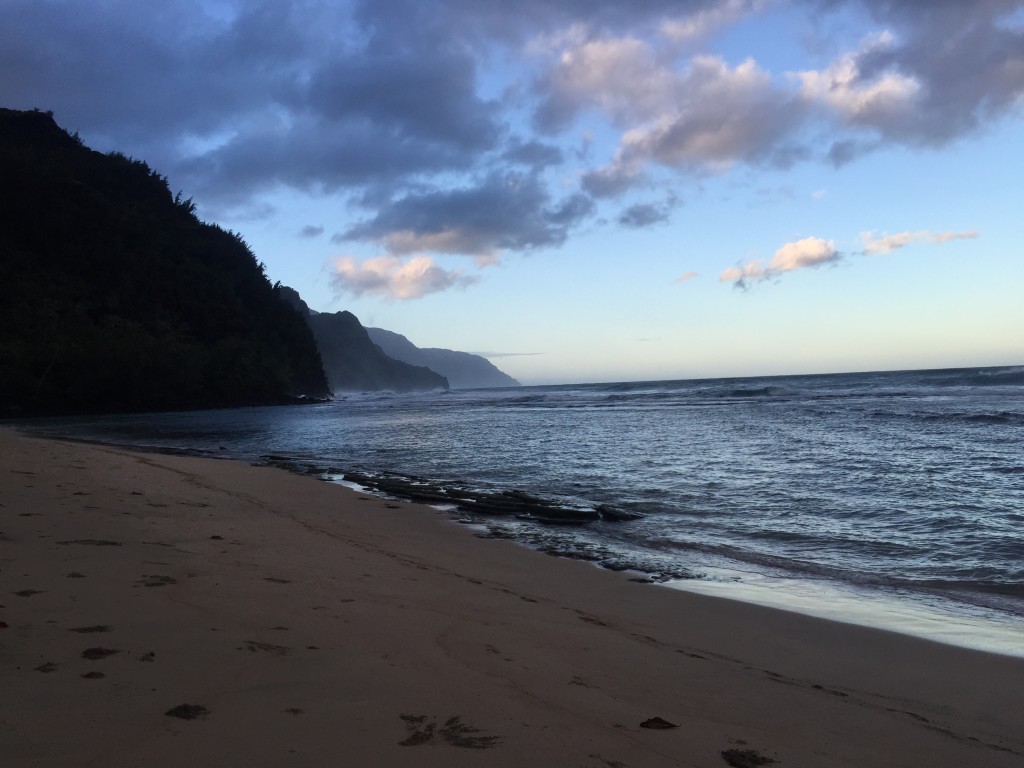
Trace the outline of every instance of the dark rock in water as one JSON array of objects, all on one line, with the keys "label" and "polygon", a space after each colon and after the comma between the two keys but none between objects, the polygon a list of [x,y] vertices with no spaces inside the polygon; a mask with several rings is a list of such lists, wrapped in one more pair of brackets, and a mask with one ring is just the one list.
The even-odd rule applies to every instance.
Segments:
[{"label": "dark rock in water", "polygon": [[507,517],[548,525],[583,525],[601,521],[620,522],[638,519],[643,515],[604,505],[594,508],[578,508],[529,494],[521,490],[487,491],[466,488],[463,483],[436,483],[420,479],[387,474],[372,474],[346,470],[343,475],[345,480],[394,496],[429,504],[450,504],[464,512],[487,517]]},{"label": "dark rock in water", "polygon": [[459,507],[463,510],[489,516],[510,516],[550,524],[581,524],[597,521],[599,517],[595,510],[587,510],[565,507],[517,490],[513,490],[490,494],[478,494],[476,499],[459,501]]},{"label": "dark rock in water", "polygon": [[537,547],[537,551],[556,557],[587,562],[598,562],[601,558],[601,554],[587,549],[575,548],[555,544],[553,545],[542,545]]},{"label": "dark rock in water", "polygon": [[625,510],[605,504],[602,504],[596,507],[596,511],[602,520],[609,522],[619,522],[637,520],[643,518],[642,514]]},{"label": "dark rock in water", "polygon": [[606,560],[601,562],[602,567],[608,570],[619,572],[629,570],[633,567],[630,563],[618,560]]}]

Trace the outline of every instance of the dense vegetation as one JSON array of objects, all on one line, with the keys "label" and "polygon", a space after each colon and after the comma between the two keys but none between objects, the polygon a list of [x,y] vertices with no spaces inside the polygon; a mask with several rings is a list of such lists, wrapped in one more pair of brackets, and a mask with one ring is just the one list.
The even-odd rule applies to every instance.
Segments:
[{"label": "dense vegetation", "polygon": [[60,128],[48,113],[0,110],[0,414],[193,408],[279,402],[298,395],[323,396],[329,393],[315,342],[304,320],[267,279],[262,266],[240,236],[197,220],[191,201],[172,196],[166,180],[139,160],[93,152]]}]

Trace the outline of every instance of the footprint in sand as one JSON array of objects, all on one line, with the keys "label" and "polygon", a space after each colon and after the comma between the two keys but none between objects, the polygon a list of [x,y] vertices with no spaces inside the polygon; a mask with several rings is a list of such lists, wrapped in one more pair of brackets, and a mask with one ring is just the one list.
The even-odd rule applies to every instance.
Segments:
[{"label": "footprint in sand", "polygon": [[120,542],[106,540],[92,539],[80,539],[78,540],[68,540],[55,542],[60,545],[73,545],[71,544],[98,546],[123,546]]},{"label": "footprint in sand", "polygon": [[152,574],[154,575],[143,575],[138,582],[143,586],[148,587],[163,587],[169,585],[175,584],[178,582],[174,577],[163,575]]},{"label": "footprint in sand", "polygon": [[177,706],[165,712],[165,715],[185,720],[204,719],[210,714],[209,710],[204,706],[185,703]]},{"label": "footprint in sand", "polygon": [[120,652],[119,650],[99,647],[85,649],[81,654],[82,658],[89,660],[98,660],[103,659]]},{"label": "footprint in sand", "polygon": [[290,647],[255,641],[247,640],[237,649],[241,650],[243,647],[252,652],[263,652],[281,656],[286,655],[291,651]]},{"label": "footprint in sand", "polygon": [[733,768],[757,768],[764,766],[775,764],[776,760],[761,754],[755,750],[749,749],[729,749],[721,752],[721,756],[726,763]]},{"label": "footprint in sand", "polygon": [[93,625],[87,626],[73,628],[69,628],[68,631],[79,633],[103,633],[112,631],[112,627],[108,625]]},{"label": "footprint in sand", "polygon": [[496,747],[500,741],[498,736],[479,736],[480,730],[462,721],[460,716],[452,716],[439,726],[436,718],[429,718],[425,715],[410,715],[404,714],[399,717],[404,721],[409,734],[406,739],[397,743],[402,746],[418,746],[429,743],[442,744],[463,748],[476,749],[486,749]]}]

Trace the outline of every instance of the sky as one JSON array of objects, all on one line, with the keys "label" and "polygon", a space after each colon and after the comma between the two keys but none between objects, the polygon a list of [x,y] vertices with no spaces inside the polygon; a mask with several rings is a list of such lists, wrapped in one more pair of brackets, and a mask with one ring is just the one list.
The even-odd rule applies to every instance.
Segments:
[{"label": "sky", "polygon": [[526,384],[640,380],[1023,364],[1024,337],[1024,0],[429,0],[0,0],[0,107],[52,110],[58,123],[99,151],[117,150],[147,162],[196,205],[199,217],[242,234],[273,280],[293,287],[317,311],[350,310],[366,325],[397,331],[421,347],[444,347],[482,354]]}]

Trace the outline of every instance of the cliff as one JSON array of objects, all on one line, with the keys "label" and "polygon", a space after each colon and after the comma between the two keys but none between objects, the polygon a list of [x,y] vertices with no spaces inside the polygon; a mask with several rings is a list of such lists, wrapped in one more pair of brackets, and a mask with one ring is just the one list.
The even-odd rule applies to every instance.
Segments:
[{"label": "cliff", "polygon": [[449,383],[444,377],[425,367],[413,365],[392,358],[373,342],[365,329],[352,312],[344,311],[330,314],[311,311],[295,290],[282,287],[282,294],[306,317],[315,337],[330,385],[335,392],[388,390],[400,392],[420,390],[449,389]]},{"label": "cliff", "polygon": [[329,392],[313,336],[305,321],[267,280],[263,267],[239,235],[199,221],[190,201],[172,195],[165,179],[139,160],[94,152],[59,127],[48,113],[0,110],[0,412],[5,415],[194,408],[282,402],[298,396],[325,397]]},{"label": "cliff", "polygon": [[424,366],[446,377],[451,387],[457,389],[520,386],[520,382],[503,372],[483,357],[464,352],[438,348],[420,348],[411,343],[405,336],[384,329],[371,327],[366,329],[371,339],[390,357],[410,364]]}]

